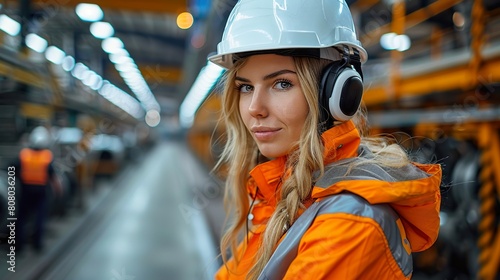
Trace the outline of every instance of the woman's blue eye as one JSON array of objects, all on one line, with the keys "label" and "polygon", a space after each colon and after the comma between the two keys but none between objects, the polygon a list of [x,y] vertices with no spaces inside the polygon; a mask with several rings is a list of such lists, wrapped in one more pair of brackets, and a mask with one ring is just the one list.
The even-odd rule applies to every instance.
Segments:
[{"label": "woman's blue eye", "polygon": [[240,84],[242,85],[237,85],[236,89],[237,89],[238,92],[243,93],[247,93],[251,91],[252,91],[253,87],[247,84]]},{"label": "woman's blue eye", "polygon": [[287,80],[282,80],[277,82],[276,81],[275,87],[280,90],[285,90],[291,88],[292,86],[291,82]]}]

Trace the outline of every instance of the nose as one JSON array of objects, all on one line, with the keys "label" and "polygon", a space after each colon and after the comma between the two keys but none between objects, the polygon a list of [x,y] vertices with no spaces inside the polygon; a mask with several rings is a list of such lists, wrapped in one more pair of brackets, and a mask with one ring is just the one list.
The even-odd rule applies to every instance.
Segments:
[{"label": "nose", "polygon": [[250,104],[248,105],[248,109],[251,116],[256,118],[260,118],[265,117],[268,115],[267,104],[267,96],[265,90],[260,89],[256,86],[250,100]]}]

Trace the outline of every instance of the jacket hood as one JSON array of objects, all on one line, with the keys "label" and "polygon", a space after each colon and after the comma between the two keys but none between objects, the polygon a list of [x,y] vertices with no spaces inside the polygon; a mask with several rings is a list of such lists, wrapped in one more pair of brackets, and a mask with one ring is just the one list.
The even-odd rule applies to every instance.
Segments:
[{"label": "jacket hood", "polygon": [[312,197],[316,199],[344,192],[351,192],[365,199],[371,204],[387,203],[398,213],[400,217],[413,251],[417,252],[427,249],[434,243],[438,236],[440,223],[439,215],[441,199],[440,195],[441,169],[439,165],[413,163],[402,168],[394,169],[383,169],[378,166],[372,165],[359,166],[353,169],[346,175],[348,167],[354,160],[343,160],[330,167],[312,189]]},{"label": "jacket hood", "polygon": [[[385,203],[390,205],[399,215],[411,245],[414,252],[422,251],[432,246],[438,236],[440,224],[439,212],[441,199],[440,190],[442,170],[439,164],[428,164],[410,163],[402,167],[394,168],[380,166],[369,160],[374,157],[368,148],[362,145],[347,145],[343,144],[341,149],[349,149],[343,153],[348,154],[354,152],[352,149],[356,146],[357,157],[346,157],[332,161],[325,168],[325,172],[316,182],[311,195],[313,199],[320,199],[326,196],[333,195],[343,192],[351,192],[365,199],[371,204]],[[326,141],[325,151],[333,149],[339,150],[338,146],[328,146]],[[358,142],[359,138],[353,137],[353,139],[343,139],[349,143]],[[324,133],[331,133],[330,130]]]}]

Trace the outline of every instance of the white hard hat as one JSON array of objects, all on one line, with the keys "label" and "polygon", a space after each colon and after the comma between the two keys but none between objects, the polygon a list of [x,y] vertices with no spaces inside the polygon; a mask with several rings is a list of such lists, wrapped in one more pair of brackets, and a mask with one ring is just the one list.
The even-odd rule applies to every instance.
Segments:
[{"label": "white hard hat", "polygon": [[29,144],[31,148],[36,149],[46,149],[50,147],[51,141],[51,137],[49,132],[46,128],[42,126],[37,126],[31,133],[29,137]]},{"label": "white hard hat", "polygon": [[344,0],[295,0],[291,1],[283,0],[240,0],[235,6],[229,16],[221,41],[217,47],[217,54],[209,57],[210,61],[224,68],[230,68],[233,63],[233,54],[245,52],[285,49],[320,49],[321,53],[320,57],[336,61],[337,56],[330,56],[331,52],[322,52],[327,48],[333,47],[346,48],[350,51],[356,50],[359,54],[361,63],[367,61],[367,53],[357,38],[354,23],[349,8]]}]

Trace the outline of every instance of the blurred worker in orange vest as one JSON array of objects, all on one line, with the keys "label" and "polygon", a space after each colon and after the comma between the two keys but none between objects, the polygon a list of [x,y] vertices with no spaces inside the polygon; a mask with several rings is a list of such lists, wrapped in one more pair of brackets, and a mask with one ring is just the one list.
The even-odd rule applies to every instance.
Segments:
[{"label": "blurred worker in orange vest", "polygon": [[29,147],[21,150],[19,156],[18,161],[15,165],[21,183],[18,225],[18,235],[16,247],[18,251],[22,250],[26,242],[27,232],[26,227],[34,214],[35,218],[34,223],[34,237],[33,244],[36,251],[40,252],[43,248],[44,229],[46,224],[50,186],[52,187],[55,194],[60,195],[62,192],[62,186],[54,170],[53,163],[53,154],[49,149],[51,141],[50,133],[45,127],[39,126],[32,131],[29,137]]}]

